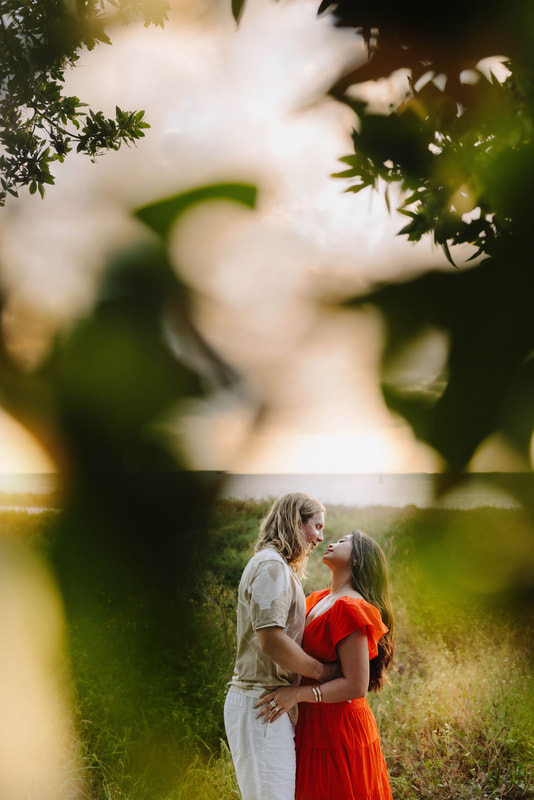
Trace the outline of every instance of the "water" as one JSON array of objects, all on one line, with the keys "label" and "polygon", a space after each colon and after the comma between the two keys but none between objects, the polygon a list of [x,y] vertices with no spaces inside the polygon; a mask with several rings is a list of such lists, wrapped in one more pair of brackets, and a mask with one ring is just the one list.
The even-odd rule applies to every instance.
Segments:
[{"label": "water", "polygon": [[[422,508],[435,506],[464,509],[488,506],[504,508],[513,508],[519,505],[514,495],[515,490],[529,491],[534,498],[534,477],[532,473],[490,473],[469,475],[462,485],[437,502],[434,495],[434,477],[430,474],[360,474],[356,475],[338,474],[228,474],[222,493],[222,497],[261,500],[277,497],[290,491],[304,491],[325,503],[361,507],[378,505],[396,507],[412,505]],[[58,479],[54,473],[32,474],[0,474],[0,494],[51,494],[59,488]],[[6,507],[8,502],[4,506],[0,495],[0,506]]]},{"label": "water", "polygon": [[[514,508],[520,506],[513,493],[514,489],[524,489],[527,484],[533,482],[531,473],[513,474],[470,474],[464,483],[438,501],[434,495],[434,477],[430,474],[404,474],[330,475],[296,474],[274,475],[243,474],[230,476],[223,493],[224,497],[261,500],[279,496],[290,491],[304,491],[326,503],[361,507],[378,505],[396,507],[414,505],[421,508],[440,507],[463,509],[482,507]],[[506,488],[498,484],[502,481]]]}]

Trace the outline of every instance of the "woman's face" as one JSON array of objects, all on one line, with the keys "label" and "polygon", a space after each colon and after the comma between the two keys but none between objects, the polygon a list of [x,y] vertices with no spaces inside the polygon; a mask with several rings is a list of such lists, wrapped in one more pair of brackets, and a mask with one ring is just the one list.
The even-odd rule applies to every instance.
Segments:
[{"label": "woman's face", "polygon": [[329,544],[323,558],[323,562],[328,565],[333,565],[337,564],[342,565],[346,565],[351,563],[352,555],[352,535],[349,534],[340,538],[337,542]]}]

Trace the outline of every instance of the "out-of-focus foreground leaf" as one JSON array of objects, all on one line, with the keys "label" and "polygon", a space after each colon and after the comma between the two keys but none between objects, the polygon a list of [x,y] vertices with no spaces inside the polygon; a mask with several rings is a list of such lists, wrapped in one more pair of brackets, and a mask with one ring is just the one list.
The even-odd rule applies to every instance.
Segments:
[{"label": "out-of-focus foreground leaf", "polygon": [[204,618],[200,602],[195,602],[196,582],[210,552],[206,527],[221,476],[190,472],[185,457],[171,450],[158,428],[165,415],[189,398],[207,394],[218,382],[232,381],[232,371],[222,369],[218,358],[207,376],[202,370],[211,353],[207,347],[198,363],[192,356],[202,343],[190,315],[187,290],[176,277],[166,251],[164,237],[173,216],[201,200],[226,199],[254,206],[255,190],[249,186],[204,187],[150,208],[151,227],[162,235],[118,255],[108,267],[94,309],[58,340],[48,361],[35,374],[19,371],[4,348],[1,352],[0,385],[4,406],[40,438],[59,464],[64,495],[64,510],[60,514],[48,547],[67,609],[75,678],[83,697],[92,697],[93,709],[82,709],[83,718],[99,717],[118,751],[102,754],[102,743],[92,739],[91,727],[83,731],[95,756],[105,758],[110,779],[120,782],[121,765],[126,758],[131,786],[142,774],[153,789],[153,798],[162,797],[179,781],[188,733],[180,719],[172,723],[163,711],[170,698],[185,716],[198,700],[198,685],[209,664],[199,653],[209,640],[211,620]]},{"label": "out-of-focus foreground leaf", "polygon": [[408,346],[432,328],[447,332],[450,343],[447,362],[448,379],[444,390],[438,397],[414,387],[384,383],[384,395],[389,406],[408,420],[418,437],[435,447],[445,458],[452,469],[458,472],[464,468],[481,442],[497,429],[512,439],[527,460],[534,421],[534,406],[520,400],[521,394],[532,395],[532,369],[530,356],[534,343],[531,302],[534,280],[531,271],[522,264],[504,263],[495,259],[487,259],[477,267],[466,271],[432,272],[407,282],[382,287],[368,295],[355,298],[352,302],[356,307],[371,302],[383,312],[387,328],[386,344],[383,353],[383,369],[385,377],[393,369],[396,360]]},{"label": "out-of-focus foreground leaf", "polygon": [[506,56],[516,58],[519,64],[531,61],[531,7],[522,0],[512,0],[505,5],[496,0],[475,0],[467,5],[460,0],[451,0],[438,9],[431,9],[424,0],[417,0],[402,6],[392,0],[369,1],[349,0],[323,0],[318,6],[319,13],[327,10],[333,13],[336,25],[354,28],[362,34],[368,44],[372,57],[369,62],[341,78],[343,85],[381,78],[402,67],[410,68],[416,81],[428,68],[446,74],[455,88],[459,83],[460,69],[474,66],[479,60],[488,56]]},{"label": "out-of-focus foreground leaf", "polygon": [[237,23],[240,21],[245,6],[246,0],[231,0],[232,14]]},{"label": "out-of-focus foreground leaf", "polygon": [[178,220],[181,214],[197,204],[209,200],[227,200],[242,204],[250,208],[255,207],[257,191],[255,187],[246,184],[228,183],[222,183],[211,186],[198,188],[186,193],[150,204],[138,210],[136,216],[166,241],[171,231],[172,227]]}]

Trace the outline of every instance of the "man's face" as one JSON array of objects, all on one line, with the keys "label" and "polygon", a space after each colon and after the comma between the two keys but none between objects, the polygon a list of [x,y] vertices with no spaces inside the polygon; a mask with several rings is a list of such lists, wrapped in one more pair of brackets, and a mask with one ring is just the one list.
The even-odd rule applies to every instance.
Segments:
[{"label": "man's face", "polygon": [[310,546],[310,553],[319,543],[323,541],[323,533],[325,521],[324,512],[319,512],[311,517],[303,526],[303,530],[306,540]]}]

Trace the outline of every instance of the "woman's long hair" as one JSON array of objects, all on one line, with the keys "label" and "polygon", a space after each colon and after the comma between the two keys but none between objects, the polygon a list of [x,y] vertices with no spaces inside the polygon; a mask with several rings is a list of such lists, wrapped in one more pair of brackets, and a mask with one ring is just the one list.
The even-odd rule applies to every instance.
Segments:
[{"label": "woman's long hair", "polygon": [[260,524],[260,533],[255,548],[255,553],[267,547],[275,548],[290,566],[299,567],[309,553],[309,546],[302,528],[316,513],[325,512],[324,506],[317,500],[302,492],[285,494],[274,503]]},{"label": "woman's long hair", "polygon": [[379,691],[387,680],[387,671],[393,660],[394,649],[393,636],[394,621],[389,592],[389,582],[387,565],[384,553],[376,541],[357,529],[352,532],[352,572],[351,579],[353,588],[366,600],[380,611],[383,623],[390,629],[378,642],[378,655],[370,661],[370,672],[369,691]]}]

